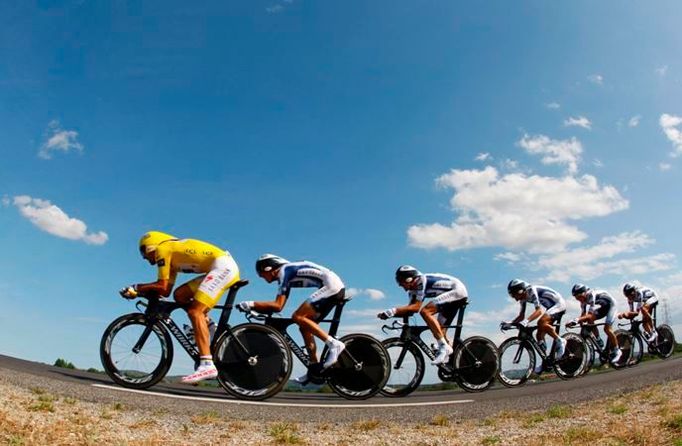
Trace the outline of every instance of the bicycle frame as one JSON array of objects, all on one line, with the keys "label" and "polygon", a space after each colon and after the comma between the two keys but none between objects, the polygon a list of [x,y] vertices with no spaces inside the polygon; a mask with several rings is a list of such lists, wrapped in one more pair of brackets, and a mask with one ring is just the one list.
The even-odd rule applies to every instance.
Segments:
[{"label": "bicycle frame", "polygon": [[[149,322],[133,349],[133,353],[139,353],[152,332],[154,324],[158,322],[162,324],[167,331],[171,333],[182,347],[195,362],[199,362],[200,356],[197,347],[190,340],[171,317],[171,313],[176,310],[184,306],[174,301],[165,301],[151,295],[148,299],[148,305],[139,300],[135,305],[145,316]],[[216,332],[211,342],[211,350],[212,352],[216,341],[224,332],[230,332],[231,328],[228,322],[232,311],[238,290],[249,283],[246,279],[235,283],[229,289],[225,305],[217,305],[213,308],[222,310],[217,325]],[[144,311],[140,310],[140,306],[146,307]]]},{"label": "bicycle frame", "polygon": [[[409,325],[409,316],[404,316],[402,324],[396,326],[397,320],[391,326],[385,325],[381,328],[384,333],[388,330],[394,330],[401,329],[400,339],[404,342],[415,344],[432,362],[436,356],[432,349],[427,345],[421,337],[421,334],[429,329],[427,325],[419,326],[413,326]],[[462,343],[461,334],[465,309],[468,304],[464,304],[458,309],[457,318],[457,323],[454,325],[441,326],[444,332],[450,328],[455,328],[455,334],[453,340],[453,350]],[[403,349],[400,354],[395,364],[394,369],[399,370],[406,355],[407,349]],[[454,364],[440,364],[437,366],[449,372],[454,371]],[[455,361],[452,354],[450,361]]]},{"label": "bicycle frame", "polygon": [[[550,348],[549,352],[544,351],[533,335],[533,332],[539,328],[537,326],[529,327],[525,327],[518,324],[514,324],[514,327],[518,329],[518,338],[523,341],[527,342],[541,359],[543,363],[547,361],[551,364],[555,361],[553,355],[548,354],[553,350]],[[517,364],[520,362],[523,350],[520,345],[512,363]],[[552,323],[558,336],[560,330],[560,324],[561,318],[557,321]],[[556,341],[552,340],[554,344]]]},{"label": "bicycle frame", "polygon": [[[287,331],[288,327],[296,323],[290,318],[273,317],[271,314],[262,315],[247,314],[246,318],[250,321],[253,319],[259,319],[264,321],[263,324],[271,327],[281,334],[286,343],[296,357],[309,369],[311,363],[310,358],[302,346],[298,345]],[[316,322],[319,323],[331,323],[328,333],[330,337],[335,337],[337,333],[343,309],[348,300],[341,300],[335,307],[332,319],[324,319]]]}]

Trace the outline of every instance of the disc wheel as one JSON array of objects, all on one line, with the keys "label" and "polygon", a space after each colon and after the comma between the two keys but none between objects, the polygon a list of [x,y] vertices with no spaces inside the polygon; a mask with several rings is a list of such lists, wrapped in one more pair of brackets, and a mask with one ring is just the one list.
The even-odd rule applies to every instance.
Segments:
[{"label": "disc wheel", "polygon": [[223,333],[220,338],[216,341],[214,353],[214,361],[218,370],[218,380],[222,387],[230,394],[240,399],[249,400],[261,400],[269,398],[277,393],[287,384],[292,368],[292,358],[291,353],[282,336],[273,328],[258,324],[249,323],[237,326]]},{"label": "disc wheel", "polygon": [[[127,388],[138,389],[146,389],[158,383],[167,373],[172,363],[173,353],[173,347],[171,337],[163,325],[159,322],[149,322],[142,313],[131,313],[120,317],[113,321],[104,331],[100,345],[100,356],[105,372],[116,383]],[[144,342],[136,352],[135,346],[145,336]]]},{"label": "disc wheel", "polygon": [[347,346],[341,354],[337,362],[329,369],[327,382],[334,392],[343,397],[350,400],[360,400],[370,398],[382,390],[385,386],[390,374],[391,360],[388,353],[381,342],[371,336],[362,334],[350,334],[339,339]]},{"label": "disc wheel", "polygon": [[485,337],[475,336],[466,339],[460,344],[453,354],[453,361],[456,379],[461,388],[468,392],[480,392],[485,390],[493,384],[499,368],[499,353],[497,348],[493,342]]},{"label": "disc wheel", "polygon": [[583,338],[574,333],[566,333],[561,337],[566,340],[566,348],[563,356],[554,362],[554,369],[558,377],[565,380],[573,378],[581,375],[588,357],[586,344]]},{"label": "disc wheel", "polygon": [[389,397],[402,397],[407,395],[417,389],[423,378],[425,370],[425,364],[423,355],[417,346],[411,342],[405,342],[398,338],[392,338],[382,341],[383,345],[388,353],[390,360],[390,374],[385,386],[380,391],[382,395]]}]

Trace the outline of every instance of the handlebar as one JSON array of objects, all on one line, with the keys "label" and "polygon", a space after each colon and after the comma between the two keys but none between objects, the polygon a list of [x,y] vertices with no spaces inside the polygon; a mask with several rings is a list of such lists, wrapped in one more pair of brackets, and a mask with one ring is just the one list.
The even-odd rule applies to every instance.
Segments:
[{"label": "handlebar", "polygon": [[406,324],[400,321],[396,320],[394,320],[391,325],[383,325],[381,329],[385,334],[387,334],[386,330],[401,330]]}]

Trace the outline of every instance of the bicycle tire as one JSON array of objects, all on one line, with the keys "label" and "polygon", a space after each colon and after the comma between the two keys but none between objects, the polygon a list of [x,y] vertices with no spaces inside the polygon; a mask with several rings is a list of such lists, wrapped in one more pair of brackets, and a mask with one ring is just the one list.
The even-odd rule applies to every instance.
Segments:
[{"label": "bicycle tire", "polygon": [[630,359],[628,362],[628,366],[634,366],[640,363],[643,358],[644,352],[644,344],[642,339],[640,335],[633,335],[631,339],[631,350]]},{"label": "bicycle tire", "polygon": [[[134,389],[146,389],[156,384],[165,377],[172,363],[173,355],[173,345],[170,335],[164,326],[159,322],[152,323],[152,331],[144,346],[147,350],[136,353],[131,350],[150,323],[143,313],[131,313],[118,317],[105,329],[100,344],[100,358],[105,372],[114,382],[124,387]],[[143,362],[147,362],[149,371],[145,372],[141,369]],[[124,330],[132,327],[134,331],[130,333],[123,333]],[[119,354],[128,355],[130,359],[118,358]],[[158,361],[153,358],[157,353],[158,348]],[[137,369],[128,368],[128,365],[137,367]],[[127,353],[129,347],[131,353]]]},{"label": "bicycle tire", "polygon": [[[390,371],[388,379],[385,386],[381,389],[380,393],[387,397],[403,397],[411,393],[418,388],[423,378],[425,371],[425,364],[423,355],[419,348],[412,342],[406,342],[397,337],[384,340],[382,343],[388,353],[390,361]],[[396,368],[396,363],[403,350],[405,351],[403,359],[399,368]]]},{"label": "bicycle tire", "polygon": [[499,353],[497,348],[493,342],[485,337],[477,336],[473,336],[461,342],[453,354],[453,361],[455,372],[456,380],[459,386],[466,391],[472,393],[484,391],[492,385],[497,375],[499,368]]},{"label": "bicycle tire", "polygon": [[239,399],[256,401],[266,399],[278,393],[287,384],[292,368],[292,354],[282,335],[273,328],[260,324],[247,323],[236,326],[224,332],[216,342],[213,355],[215,364],[218,369],[218,381],[227,393]]},{"label": "bicycle tire", "polygon": [[[533,372],[536,360],[534,351],[532,347],[528,342],[517,337],[512,337],[502,342],[498,349],[500,366],[497,375],[498,381],[506,387],[517,387],[523,385],[529,378]],[[518,365],[514,366],[514,360],[517,355],[519,356]]]},{"label": "bicycle tire", "polygon": [[585,341],[582,337],[574,333],[568,333],[562,334],[562,338],[566,340],[566,346],[564,354],[560,359],[554,361],[553,367],[556,374],[560,379],[566,380],[574,378],[581,375],[587,359],[587,349]]},{"label": "bicycle tire", "polygon": [[362,400],[372,397],[381,391],[389,378],[391,362],[389,355],[381,342],[371,336],[363,334],[349,334],[339,339],[347,346],[338,360],[328,371],[327,383],[334,392],[343,397],[350,400]]},{"label": "bicycle tire", "polygon": [[658,337],[656,346],[657,354],[660,358],[665,359],[669,358],[674,352],[675,344],[676,346],[675,340],[674,333],[671,327],[666,324],[662,324],[657,327]]},{"label": "bicycle tire", "polygon": [[614,333],[618,342],[618,346],[621,350],[622,354],[620,359],[616,362],[609,360],[609,364],[615,369],[621,369],[628,366],[630,362],[632,354],[633,342],[634,337],[630,331],[624,330],[616,330]]},{"label": "bicycle tire", "polygon": [[585,365],[582,372],[583,376],[589,373],[593,367],[596,359],[595,347],[593,345],[591,341],[581,336],[585,342],[586,348],[586,356],[587,354]]}]

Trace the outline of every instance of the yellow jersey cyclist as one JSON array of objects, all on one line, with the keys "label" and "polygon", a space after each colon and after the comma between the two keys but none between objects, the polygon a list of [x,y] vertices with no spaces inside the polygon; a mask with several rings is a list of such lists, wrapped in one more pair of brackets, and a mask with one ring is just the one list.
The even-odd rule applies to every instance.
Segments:
[{"label": "yellow jersey cyclist", "polygon": [[[294,311],[292,318],[299,327],[312,365],[318,363],[314,336],[320,339],[328,346],[328,353],[322,368],[327,368],[336,363],[340,354],[346,348],[344,343],[330,336],[316,323],[325,317],[345,296],[345,285],[335,273],[327,268],[309,261],[290,262],[284,258],[271,254],[264,254],[256,262],[256,271],[258,275],[269,283],[277,281],[279,286],[275,300],[258,302],[250,301],[239,302],[238,309],[247,312],[252,310],[261,313],[281,312],[284,306],[292,288],[318,288],[315,292]],[[307,384],[308,378],[307,373],[294,380],[303,385]]]},{"label": "yellow jersey cyclist", "polygon": [[235,261],[228,252],[206,242],[192,239],[178,239],[171,235],[156,231],[149,231],[140,238],[139,247],[142,257],[158,268],[158,276],[156,281],[151,283],[132,285],[121,290],[121,296],[132,299],[138,295],[156,295],[166,297],[170,295],[178,273],[197,273],[201,275],[176,288],[173,294],[175,300],[183,305],[193,326],[194,334],[200,357],[200,362],[195,372],[182,378],[182,383],[193,383],[203,380],[216,378],[218,372],[212,360],[208,322],[208,313],[218,302],[225,291],[239,279],[239,270]]}]

